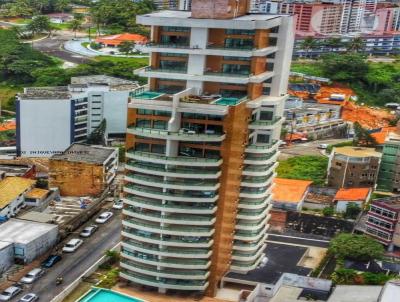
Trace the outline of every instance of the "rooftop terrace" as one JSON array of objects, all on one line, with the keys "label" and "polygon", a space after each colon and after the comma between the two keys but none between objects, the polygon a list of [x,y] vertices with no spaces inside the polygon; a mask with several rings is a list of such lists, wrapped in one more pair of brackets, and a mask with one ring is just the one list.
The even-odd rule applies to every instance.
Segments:
[{"label": "rooftop terrace", "polygon": [[75,162],[83,162],[95,164],[103,164],[111,155],[116,149],[111,148],[92,146],[86,144],[82,144],[74,143],[69,147],[61,154],[52,155],[51,160],[61,160]]}]

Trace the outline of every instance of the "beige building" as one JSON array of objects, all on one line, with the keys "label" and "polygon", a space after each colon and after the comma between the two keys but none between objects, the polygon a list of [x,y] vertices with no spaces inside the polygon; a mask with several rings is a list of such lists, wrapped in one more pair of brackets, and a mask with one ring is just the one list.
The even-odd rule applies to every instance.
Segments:
[{"label": "beige building", "polygon": [[59,188],[61,196],[80,196],[97,195],[101,194],[106,187],[110,184],[115,177],[118,165],[118,153],[116,149],[103,147],[91,146],[84,144],[73,144],[61,154],[52,156],[49,161],[49,186]]},{"label": "beige building", "polygon": [[328,186],[338,188],[352,188],[375,187],[377,179],[381,157],[381,153],[376,152],[374,148],[369,148],[346,146],[347,147],[334,148],[331,153],[328,168]]}]

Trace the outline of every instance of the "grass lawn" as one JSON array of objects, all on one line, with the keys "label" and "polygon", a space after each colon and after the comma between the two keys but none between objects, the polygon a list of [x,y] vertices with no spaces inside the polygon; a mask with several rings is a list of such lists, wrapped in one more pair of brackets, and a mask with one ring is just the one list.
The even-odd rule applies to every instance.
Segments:
[{"label": "grass lawn", "polygon": [[6,110],[15,111],[15,96],[18,92],[22,92],[23,90],[21,87],[4,85],[0,84],[0,96],[1,108]]},{"label": "grass lawn", "polygon": [[141,66],[143,67],[148,65],[149,63],[149,59],[147,58],[141,58],[129,57],[131,58],[124,57],[104,56],[98,56],[94,58],[97,61],[101,61],[99,62],[106,61],[116,63],[116,64],[121,63],[125,63],[131,65],[135,64],[136,65]]},{"label": "grass lawn", "polygon": [[90,46],[90,42],[85,42],[81,43],[82,46],[86,48],[88,47],[89,44]]},{"label": "grass lawn", "polygon": [[58,30],[69,30],[69,23],[51,23],[52,26]]},{"label": "grass lawn", "polygon": [[323,77],[323,74],[321,66],[318,61],[303,61],[295,60],[294,62],[293,60],[291,67],[291,71],[296,72],[303,73],[308,75],[315,76]]},{"label": "grass lawn", "polygon": [[296,156],[283,161],[280,161],[277,169],[278,177],[283,178],[295,179],[306,180],[311,180],[316,185],[324,185],[326,177],[327,171],[328,162],[328,158],[324,156]]}]

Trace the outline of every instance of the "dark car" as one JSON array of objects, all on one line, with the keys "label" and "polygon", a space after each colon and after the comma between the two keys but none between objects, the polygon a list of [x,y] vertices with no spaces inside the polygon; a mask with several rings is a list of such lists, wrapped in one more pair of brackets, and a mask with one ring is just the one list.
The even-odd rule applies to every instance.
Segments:
[{"label": "dark car", "polygon": [[49,268],[53,266],[63,258],[59,255],[50,255],[47,259],[42,262],[41,266],[45,268]]}]

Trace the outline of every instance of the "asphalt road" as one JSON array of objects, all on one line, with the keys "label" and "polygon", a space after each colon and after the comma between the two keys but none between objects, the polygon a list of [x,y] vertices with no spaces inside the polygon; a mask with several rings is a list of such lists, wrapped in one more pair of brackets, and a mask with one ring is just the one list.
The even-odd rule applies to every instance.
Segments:
[{"label": "asphalt road", "polygon": [[67,51],[63,48],[63,44],[74,37],[70,33],[63,31],[65,32],[57,32],[51,37],[35,42],[34,41],[33,47],[38,50],[47,54],[58,58],[71,63],[79,64],[87,62],[90,58],[80,55]]},{"label": "asphalt road", "polygon": [[[15,302],[24,295],[30,292],[37,294],[40,302],[49,302],[70,284],[74,281],[104,255],[104,252],[112,248],[120,241],[121,223],[121,211],[113,210],[114,216],[106,224],[100,225],[96,233],[91,237],[83,239],[84,243],[76,252],[69,254],[63,254],[63,259],[53,267],[47,270],[44,276],[32,285],[26,285],[23,293],[18,296],[11,301]],[[67,241],[72,238],[79,238],[78,234],[83,227],[63,241]],[[63,282],[60,286],[55,284],[55,281],[58,276],[63,276]],[[89,221],[85,226],[93,224],[93,221]],[[97,217],[96,215],[93,219]]]},{"label": "asphalt road", "polygon": [[320,155],[324,154],[323,150],[317,148],[321,144],[335,144],[347,141],[349,141],[349,139],[328,139],[326,140],[319,140],[302,143],[293,144],[289,146],[281,148],[280,149],[281,154],[279,158],[279,159],[283,160],[288,158],[290,157],[302,155]]}]

